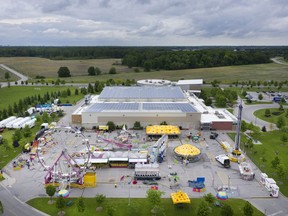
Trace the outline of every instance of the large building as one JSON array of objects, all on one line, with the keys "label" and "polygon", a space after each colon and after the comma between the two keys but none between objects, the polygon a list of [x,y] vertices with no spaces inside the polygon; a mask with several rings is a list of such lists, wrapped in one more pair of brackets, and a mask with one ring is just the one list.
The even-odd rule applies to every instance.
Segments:
[{"label": "large building", "polygon": [[81,126],[88,128],[92,128],[95,126],[106,125],[108,121],[112,121],[117,125],[121,125],[126,124],[129,128],[133,127],[135,122],[138,121],[144,127],[148,125],[157,125],[165,121],[168,124],[180,126],[180,127],[190,129],[207,129],[232,130],[237,121],[236,117],[223,110],[215,110],[210,107],[206,107],[203,102],[199,99],[189,90],[183,91],[180,86],[141,86],[123,87],[116,86],[114,87],[105,87],[99,96],[96,95],[92,96],[89,103],[84,105],[75,111],[72,116],[72,124],[81,124]]}]

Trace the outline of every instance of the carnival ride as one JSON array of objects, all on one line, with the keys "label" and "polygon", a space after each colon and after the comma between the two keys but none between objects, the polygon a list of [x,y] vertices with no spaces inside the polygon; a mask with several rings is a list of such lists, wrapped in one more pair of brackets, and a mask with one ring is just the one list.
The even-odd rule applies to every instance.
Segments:
[{"label": "carnival ride", "polygon": [[229,157],[230,161],[239,163],[245,161],[246,159],[242,152],[240,148],[240,141],[241,127],[242,113],[243,107],[241,102],[238,108],[237,125],[236,135],[235,140],[235,148],[228,152],[230,154],[226,155]]},{"label": "carnival ride", "polygon": [[[36,155],[40,163],[47,172],[44,178],[45,185],[52,184],[60,187],[61,191],[71,187],[85,187],[84,181],[85,179],[86,172],[89,164],[90,154],[90,150],[89,142],[82,133],[78,133],[77,130],[71,127],[61,126],[56,126],[45,131],[38,139],[34,141],[32,150],[36,148]],[[91,184],[89,181],[86,183]]]},{"label": "carnival ride", "polygon": [[178,146],[174,148],[174,154],[176,159],[181,161],[186,164],[187,164],[190,162],[195,162],[200,160],[201,158],[201,151],[196,147],[190,144],[184,144],[179,146]]},{"label": "carnival ride", "polygon": [[150,155],[150,163],[156,163],[154,162],[162,163],[164,159],[166,152],[166,150],[168,146],[168,135],[162,135],[161,138],[159,138],[157,142],[153,145],[151,154]]}]

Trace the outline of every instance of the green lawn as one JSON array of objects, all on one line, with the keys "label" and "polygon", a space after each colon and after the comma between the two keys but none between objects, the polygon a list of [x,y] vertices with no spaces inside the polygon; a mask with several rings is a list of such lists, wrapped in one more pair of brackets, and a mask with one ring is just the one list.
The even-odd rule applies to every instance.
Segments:
[{"label": "green lawn", "polygon": [[[9,88],[0,88],[0,96],[1,94],[0,101],[0,110],[4,108],[6,108],[7,109],[10,104],[13,107],[14,102],[18,103],[19,99],[22,99],[28,96],[38,95],[39,94],[42,96],[48,92],[55,92],[62,91],[68,89],[68,87],[55,86],[12,86]],[[64,103],[68,102],[73,103],[77,102],[79,100],[85,96],[81,95],[83,94],[75,95],[74,94],[75,87],[69,87],[71,91],[72,96],[68,98],[69,97],[66,98],[60,97],[60,100]]]},{"label": "green lawn", "polygon": [[276,124],[279,117],[284,117],[284,118],[286,121],[286,125],[288,125],[288,117],[286,117],[286,114],[288,109],[284,109],[284,111],[282,111],[280,115],[274,115],[271,113],[275,112],[279,112],[279,109],[277,108],[271,108],[269,109],[271,114],[271,116],[270,117],[266,117],[265,114],[266,109],[263,109],[255,111],[254,114],[256,117],[268,122]]},{"label": "green lawn", "polygon": [[[107,208],[105,205],[105,203],[108,203],[116,208],[115,216],[126,216],[133,215],[142,216],[151,215],[151,207],[147,199],[143,198],[131,199],[131,205],[134,211],[129,212],[128,202],[128,198],[107,198],[105,202],[103,206],[104,206],[103,210],[96,213],[97,202],[96,204],[95,198],[85,198],[84,200],[86,208],[83,214],[78,213],[77,204],[77,200],[73,198],[73,205],[69,207],[65,207],[64,212],[65,210],[67,216],[80,215],[97,215],[102,216],[107,215]],[[166,216],[173,216],[177,215],[186,216],[191,216],[196,215],[197,208],[202,199],[200,198],[191,199],[191,204],[186,206],[182,209],[173,206],[171,199],[162,199],[162,205]],[[56,216],[59,211],[54,204],[50,205],[47,204],[49,198],[38,198],[28,201],[27,203],[32,206],[50,215]],[[230,204],[234,211],[234,216],[243,216],[243,207],[246,201],[239,199],[228,199],[228,200],[220,202]],[[214,216],[220,215],[221,207],[216,207],[212,204],[210,204],[212,211]],[[259,216],[263,215],[260,211],[254,208],[254,212],[253,216]],[[71,200],[69,197],[67,200]]]},{"label": "green lawn", "polygon": [[[264,64],[233,66],[209,68],[178,70],[170,70],[168,71],[164,70],[147,72],[143,72],[135,73],[133,69],[126,66],[118,65],[113,65],[113,63],[122,61],[119,59],[100,59],[78,60],[51,60],[43,58],[21,57],[12,57],[10,58],[0,58],[0,62],[25,74],[32,78],[36,78],[36,75],[41,75],[47,78],[57,78],[57,72],[60,66],[66,66],[71,70],[72,77],[65,79],[68,82],[94,82],[97,80],[106,80],[111,78],[123,80],[130,79],[135,79],[135,80],[152,78],[157,79],[166,79],[174,81],[181,79],[198,79],[200,78],[205,80],[205,82],[210,82],[214,80],[221,80],[221,83],[230,83],[233,81],[245,81],[249,80],[253,81],[264,80],[272,80],[271,74],[273,74],[273,80],[282,81],[287,80],[287,74],[288,66],[272,63]],[[87,75],[87,70],[89,66],[99,67],[103,71],[103,75],[92,77]],[[114,75],[106,74],[112,66],[116,67],[117,74]]]},{"label": "green lawn", "polygon": [[[269,132],[261,132],[259,140],[262,144],[257,145],[253,145],[253,149],[246,149],[243,145],[247,140],[245,136],[241,136],[241,148],[256,165],[261,171],[266,173],[269,177],[274,178],[282,193],[287,197],[288,195],[288,180],[287,176],[288,172],[288,162],[287,158],[288,150],[288,142],[284,142],[281,140],[284,133],[280,131],[277,130]],[[271,163],[275,156],[279,156],[281,166],[283,166],[285,174],[283,177],[279,177],[278,172],[277,174],[277,169],[272,168]],[[230,133],[229,135],[234,141],[235,133]]]},{"label": "green lawn", "polygon": [[12,136],[15,131],[14,129],[11,130],[5,129],[3,133],[1,133],[2,136],[5,142],[5,144],[1,144],[0,147],[0,169],[5,166],[17,156],[22,152],[22,149],[25,144],[33,141],[36,133],[40,129],[40,125],[43,123],[40,121],[36,121],[36,122],[35,126],[31,129],[32,133],[30,137],[26,138],[22,136],[22,137],[19,141],[20,146],[16,148],[13,147]]}]

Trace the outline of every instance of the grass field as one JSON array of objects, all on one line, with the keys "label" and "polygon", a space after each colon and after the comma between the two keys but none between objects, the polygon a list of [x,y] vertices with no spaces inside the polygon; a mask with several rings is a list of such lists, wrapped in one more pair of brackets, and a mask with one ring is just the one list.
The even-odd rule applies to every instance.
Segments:
[{"label": "grass field", "polygon": [[7,71],[10,75],[10,77],[9,81],[11,82],[16,81],[18,77],[16,76],[12,73],[11,73],[0,67],[0,82],[7,82],[7,80],[5,78],[5,74]]},{"label": "grass field", "polygon": [[[105,202],[115,207],[116,212],[112,215],[119,216],[140,216],[151,215],[151,207],[148,202],[148,199],[131,199],[131,205],[134,210],[129,212],[128,202],[128,198],[107,198]],[[162,199],[162,205],[166,216],[173,216],[177,215],[186,216],[191,216],[196,215],[197,209],[202,199],[200,198],[191,199],[191,204],[182,208],[177,208],[173,206],[171,199]],[[103,211],[99,212],[96,212],[97,202],[96,204],[95,198],[84,198],[85,205],[86,207],[84,213],[79,213],[77,207],[77,200],[73,198],[73,205],[69,207],[65,207],[64,210],[67,216],[80,215],[97,215],[102,216],[107,215],[107,207],[104,206]],[[28,201],[27,203],[32,206],[50,215],[56,216],[59,211],[54,204],[50,205],[47,204],[49,198],[38,198]],[[243,216],[243,207],[246,201],[238,199],[229,199],[225,201],[221,201],[222,203],[226,203],[230,205],[234,211],[234,216]],[[219,207],[215,207],[212,203],[210,206],[214,216],[222,215],[220,214],[221,208]],[[253,216],[259,216],[264,215],[260,212],[255,207]]]},{"label": "grass field", "polygon": [[265,114],[266,109],[263,109],[255,111],[254,114],[256,117],[268,122],[276,124],[279,117],[284,117],[284,119],[286,122],[285,126],[286,124],[288,127],[288,117],[285,117],[287,112],[287,109],[284,109],[284,110],[280,115],[276,116],[271,113],[275,112],[279,112],[279,109],[277,108],[271,108],[269,109],[271,114],[271,116],[270,117],[266,117]]},{"label": "grass field", "polygon": [[[273,63],[265,64],[247,65],[223,67],[208,68],[164,71],[164,70],[159,71],[143,72],[135,73],[134,70],[125,66],[115,65],[118,74],[112,75],[106,73],[113,65],[113,63],[122,61],[119,59],[100,59],[78,60],[51,60],[42,58],[20,57],[13,57],[10,58],[0,58],[0,63],[6,64],[8,66],[33,78],[39,75],[45,76],[47,78],[56,78],[59,67],[66,66],[70,69],[72,76],[73,77],[65,79],[68,82],[95,82],[95,80],[106,80],[111,78],[124,80],[129,79],[135,79],[135,80],[152,78],[157,79],[166,79],[174,81],[181,79],[204,79],[205,82],[210,82],[214,80],[221,80],[221,83],[231,83],[232,81],[263,80],[272,80],[282,81],[287,80],[287,76],[288,66]],[[87,70],[89,66],[97,66],[103,71],[102,75],[91,78],[91,76],[87,76]]]},{"label": "grass field", "polygon": [[[262,144],[253,145],[253,148],[251,149],[244,148],[243,144],[247,138],[241,135],[241,144],[242,142],[241,149],[243,150],[262,172],[266,173],[270,178],[274,178],[282,193],[287,197],[288,195],[288,180],[287,176],[288,170],[288,162],[287,158],[288,150],[288,143],[282,141],[283,132],[277,130],[268,132],[263,133],[263,131],[258,139]],[[279,156],[281,166],[283,166],[285,175],[283,177],[279,177],[277,169],[272,167],[271,162],[275,157],[275,156]],[[229,133],[229,135],[233,141],[235,137],[235,133]]]},{"label": "grass field", "polygon": [[[48,92],[56,92],[66,90],[68,87],[54,86],[49,87],[49,86],[12,86],[9,88],[0,88],[0,96],[1,94],[0,101],[0,110],[4,108],[6,108],[7,109],[10,104],[13,107],[14,102],[18,103],[19,99],[22,99],[28,96],[39,95],[37,94],[43,95],[47,93]],[[69,87],[69,90],[70,89],[73,96],[74,97],[70,97],[68,101],[67,100],[66,98],[61,98],[60,96],[60,100],[64,103],[69,102],[70,103],[74,103],[83,98],[83,94],[75,95],[74,96],[74,91],[75,87]]]}]

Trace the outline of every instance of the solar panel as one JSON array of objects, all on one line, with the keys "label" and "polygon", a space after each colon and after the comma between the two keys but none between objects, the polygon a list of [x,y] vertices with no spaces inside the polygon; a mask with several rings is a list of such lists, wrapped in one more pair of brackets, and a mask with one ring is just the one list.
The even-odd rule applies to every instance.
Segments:
[{"label": "solar panel", "polygon": [[180,87],[176,86],[153,87],[144,86],[137,86],[133,87],[105,87],[104,89],[101,93],[98,99],[151,99],[184,99],[185,97]]},{"label": "solar panel", "polygon": [[195,108],[190,104],[188,103],[143,103],[143,110],[177,110],[183,112],[196,112]]},{"label": "solar panel", "polygon": [[139,104],[137,103],[96,103],[87,109],[86,112],[101,112],[105,110],[138,110]]}]

